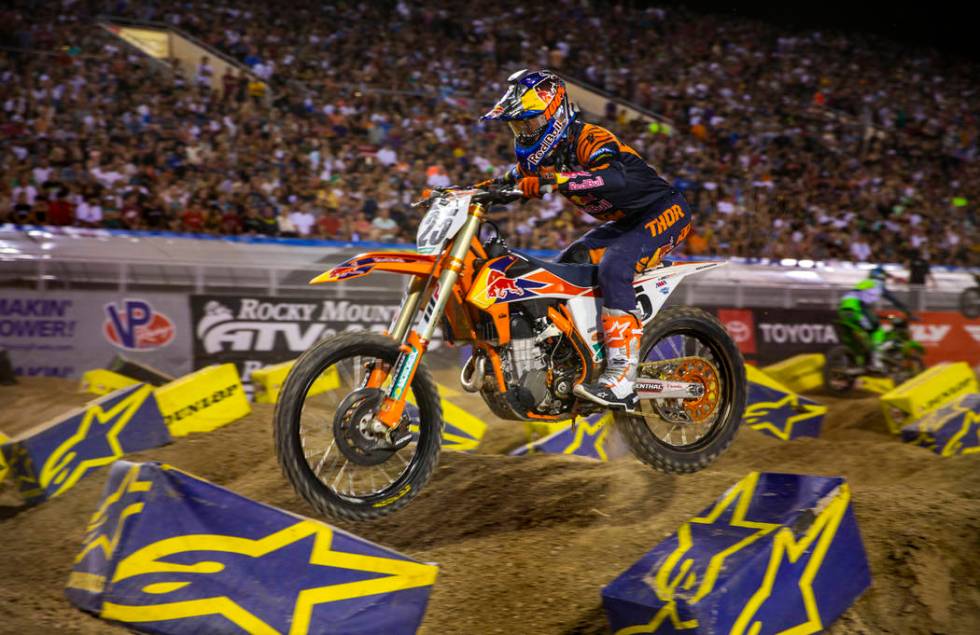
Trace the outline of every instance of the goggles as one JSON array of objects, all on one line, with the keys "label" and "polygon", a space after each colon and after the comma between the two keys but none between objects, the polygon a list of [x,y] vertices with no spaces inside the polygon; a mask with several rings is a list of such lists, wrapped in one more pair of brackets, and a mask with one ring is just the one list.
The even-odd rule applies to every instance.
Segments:
[{"label": "goggles", "polygon": [[548,118],[543,114],[525,120],[513,121],[507,122],[515,137],[524,142],[529,144],[535,142],[543,131],[548,122]]}]

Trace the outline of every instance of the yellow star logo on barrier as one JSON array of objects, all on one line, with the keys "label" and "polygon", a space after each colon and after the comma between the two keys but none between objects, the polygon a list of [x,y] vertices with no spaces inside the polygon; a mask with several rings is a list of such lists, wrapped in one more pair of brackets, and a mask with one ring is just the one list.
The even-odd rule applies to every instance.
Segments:
[{"label": "yellow star logo on barrier", "polygon": [[[828,410],[827,406],[809,403],[800,403],[798,397],[792,394],[787,394],[784,398],[774,402],[757,402],[750,405],[744,410],[743,419],[750,428],[760,431],[767,430],[777,437],[783,440],[790,440],[793,428],[797,422],[813,418],[825,414]],[[773,414],[781,411],[787,415],[785,424],[781,428],[779,423],[767,419]]]},{"label": "yellow star logo on barrier", "polygon": [[[195,551],[232,553],[258,559],[310,537],[314,538],[308,564],[386,575],[381,577],[304,589],[298,593],[293,609],[289,634],[298,635],[308,632],[315,605],[433,585],[437,574],[436,566],[397,559],[335,551],[331,549],[333,531],[329,526],[310,520],[302,521],[259,539],[213,534],[196,534],[171,537],[151,544],[126,557],[118,564],[112,580],[112,584],[141,575],[157,573],[212,574],[222,571],[225,566],[222,562],[205,560],[187,564],[165,561],[166,557]],[[249,633],[260,635],[278,635],[279,631],[226,595],[146,605],[124,605],[111,602],[104,603],[101,617],[124,622],[149,622],[212,615],[221,615]],[[145,593],[159,595],[179,590],[189,585],[191,581],[151,583],[141,588]]]},{"label": "yellow star logo on barrier", "polygon": [[772,551],[761,586],[747,602],[742,612],[733,625],[730,635],[756,634],[762,632],[765,627],[760,620],[753,623],[753,618],[771,595],[778,572],[783,562],[797,563],[810,548],[814,547],[798,583],[807,616],[806,621],[791,628],[781,631],[779,635],[805,635],[818,632],[823,628],[812,584],[822,565],[825,555],[833,541],[850,502],[850,490],[846,483],[841,485],[838,493],[829,504],[821,510],[811,526],[806,531],[798,541],[791,528],[783,526],[774,537]]},{"label": "yellow star logo on barrier", "polygon": [[587,438],[594,438],[594,446],[597,454],[602,461],[609,461],[605,449],[605,441],[608,436],[610,428],[610,424],[613,419],[612,415],[608,413],[601,417],[594,423],[590,423],[587,418],[578,422],[575,426],[575,435],[571,443],[563,450],[563,454],[573,454],[580,448]]},{"label": "yellow star logo on barrier", "polygon": [[[711,592],[728,557],[781,527],[780,523],[769,523],[752,521],[745,518],[760,476],[759,472],[752,472],[725,493],[706,514],[690,519],[677,530],[678,545],[652,577],[651,586],[659,599],[665,603],[651,621],[646,624],[625,628],[617,631],[616,635],[635,635],[654,632],[668,619],[677,630],[697,628],[697,620],[682,621],[678,614],[676,594],[678,588],[688,591],[697,589],[687,601],[690,605],[697,603]],[[695,562],[693,558],[685,557],[693,546],[691,524],[701,526],[734,527],[752,530],[736,542],[716,553],[711,557],[700,580],[694,570]],[[721,519],[729,509],[731,513],[727,520]]]},{"label": "yellow star logo on barrier", "polygon": [[[965,413],[963,423],[961,427],[949,440],[943,448],[941,455],[947,457],[960,453],[966,455],[980,452],[980,413],[969,410],[959,410]],[[977,434],[977,444],[972,446],[963,447],[962,443],[969,433],[972,426],[976,426],[973,431]]]},{"label": "yellow star logo on barrier", "polygon": [[[73,486],[90,470],[109,464],[125,453],[118,442],[118,436],[126,426],[152,391],[152,386],[142,385],[106,411],[97,403],[88,407],[76,432],[61,443],[47,458],[40,472],[39,481],[42,488],[47,489],[52,483],[58,486],[51,496],[56,497]],[[73,449],[88,438],[92,425],[111,425],[105,436],[105,441],[110,454],[80,460],[77,465],[71,467],[79,454]]]},{"label": "yellow star logo on barrier", "polygon": [[106,534],[101,531],[109,519],[110,508],[122,499],[124,495],[131,493],[140,493],[149,491],[152,486],[152,481],[142,481],[138,479],[141,465],[135,463],[127,472],[117,488],[104,499],[99,508],[92,517],[86,529],[86,536],[82,551],[74,558],[77,564],[89,553],[98,548],[102,550],[105,559],[109,560],[117,547],[126,521],[129,517],[141,513],[145,503],[139,501],[126,506],[119,514],[116,524],[111,530],[111,534]]}]

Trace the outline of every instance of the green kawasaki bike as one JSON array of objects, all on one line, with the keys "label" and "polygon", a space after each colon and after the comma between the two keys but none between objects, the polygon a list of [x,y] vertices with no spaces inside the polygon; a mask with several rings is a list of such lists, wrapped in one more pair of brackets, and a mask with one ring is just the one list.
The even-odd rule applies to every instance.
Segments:
[{"label": "green kawasaki bike", "polygon": [[858,377],[862,375],[888,376],[898,385],[918,374],[924,370],[924,350],[921,344],[912,339],[908,323],[916,318],[908,313],[897,315],[889,315],[883,321],[884,339],[879,345],[883,370],[873,371],[869,369],[870,355],[870,338],[852,325],[840,320],[834,323],[840,344],[828,351],[824,368],[824,384],[830,391],[841,394],[846,393],[852,389]]}]

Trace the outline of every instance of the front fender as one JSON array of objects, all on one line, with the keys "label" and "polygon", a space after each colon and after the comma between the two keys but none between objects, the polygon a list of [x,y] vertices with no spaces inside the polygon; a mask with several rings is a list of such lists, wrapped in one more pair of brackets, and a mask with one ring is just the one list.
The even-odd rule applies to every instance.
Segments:
[{"label": "front fender", "polygon": [[367,275],[375,271],[382,271],[423,276],[432,274],[435,266],[436,256],[422,255],[412,252],[368,252],[353,257],[339,264],[310,280],[309,285],[348,280]]}]

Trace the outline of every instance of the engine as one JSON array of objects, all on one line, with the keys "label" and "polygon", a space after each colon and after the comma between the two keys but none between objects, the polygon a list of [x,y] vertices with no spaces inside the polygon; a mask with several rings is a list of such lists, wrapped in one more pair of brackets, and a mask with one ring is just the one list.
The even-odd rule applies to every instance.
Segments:
[{"label": "engine", "polygon": [[572,398],[573,381],[580,370],[580,362],[572,345],[562,333],[544,317],[537,317],[524,310],[511,313],[511,344],[500,351],[509,391],[514,395],[522,409],[544,414],[557,414],[567,410],[568,403]]}]

